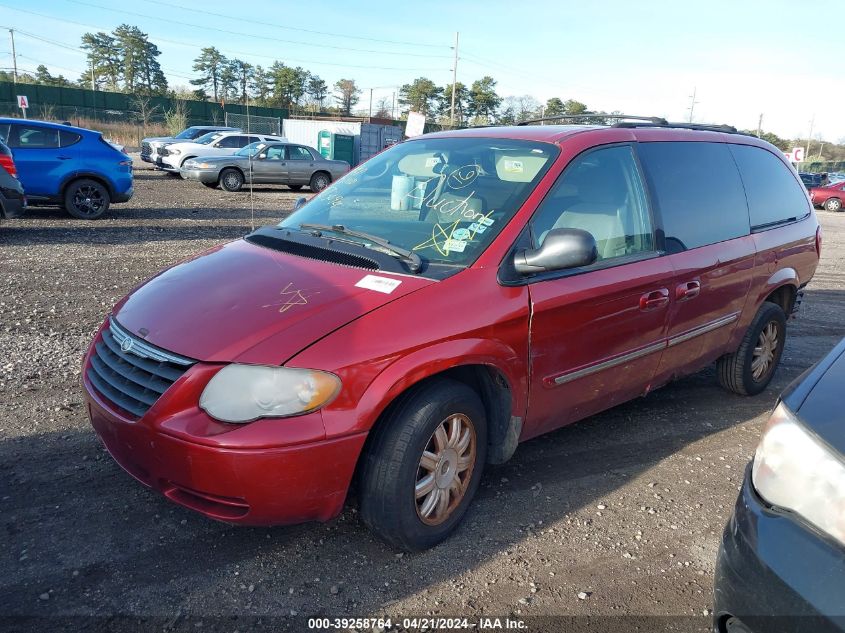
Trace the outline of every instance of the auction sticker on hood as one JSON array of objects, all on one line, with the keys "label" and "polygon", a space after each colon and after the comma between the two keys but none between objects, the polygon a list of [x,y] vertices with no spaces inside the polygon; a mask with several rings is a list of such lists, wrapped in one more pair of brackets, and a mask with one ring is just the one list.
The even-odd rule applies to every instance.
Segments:
[{"label": "auction sticker on hood", "polygon": [[386,294],[392,293],[402,282],[400,280],[372,275],[366,275],[354,285],[358,287],[372,290]]}]

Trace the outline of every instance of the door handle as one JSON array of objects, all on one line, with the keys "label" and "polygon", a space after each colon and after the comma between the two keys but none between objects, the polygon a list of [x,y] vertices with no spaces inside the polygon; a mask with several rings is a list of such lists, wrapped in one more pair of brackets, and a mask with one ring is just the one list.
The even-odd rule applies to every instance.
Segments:
[{"label": "door handle", "polygon": [[643,294],[640,298],[639,303],[639,309],[642,311],[649,311],[663,308],[669,304],[669,292],[666,287]]},{"label": "door handle", "polygon": [[700,295],[701,285],[699,281],[691,281],[677,285],[675,295],[677,301],[684,301],[692,299]]},{"label": "door handle", "polygon": [[73,158],[70,156],[58,156],[57,159],[60,160],[69,160]]}]

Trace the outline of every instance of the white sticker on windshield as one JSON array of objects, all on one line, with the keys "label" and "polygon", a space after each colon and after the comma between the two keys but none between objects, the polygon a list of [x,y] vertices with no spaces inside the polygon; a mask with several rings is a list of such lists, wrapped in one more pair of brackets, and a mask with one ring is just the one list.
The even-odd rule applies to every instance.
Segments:
[{"label": "white sticker on windshield", "polygon": [[504,171],[511,173],[523,173],[524,169],[522,161],[518,160],[512,160],[504,159]]},{"label": "white sticker on windshield", "polygon": [[445,244],[445,250],[449,252],[464,252],[467,242],[462,240],[448,239]]},{"label": "white sticker on windshield", "polygon": [[494,222],[495,221],[490,218],[486,217],[481,217],[483,218],[479,218],[479,223],[486,226],[492,226]]},{"label": "white sticker on windshield", "polygon": [[464,241],[470,239],[471,233],[469,229],[463,228],[457,228],[452,233],[452,238],[456,240],[462,240]]},{"label": "white sticker on windshield", "polygon": [[469,230],[474,233],[482,233],[486,231],[487,227],[478,223],[473,223],[469,226]]},{"label": "white sticker on windshield", "polygon": [[434,167],[436,165],[440,163],[440,158],[438,157],[429,157],[426,159],[425,166],[428,168]]},{"label": "white sticker on windshield", "polygon": [[358,287],[372,290],[386,294],[392,293],[402,282],[399,280],[371,275],[366,275],[354,285]]}]

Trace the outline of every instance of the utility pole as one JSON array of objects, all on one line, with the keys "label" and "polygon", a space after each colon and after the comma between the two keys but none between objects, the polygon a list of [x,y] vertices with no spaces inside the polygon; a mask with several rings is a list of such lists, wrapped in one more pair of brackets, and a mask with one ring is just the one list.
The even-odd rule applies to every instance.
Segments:
[{"label": "utility pole", "polygon": [[694,91],[690,98],[691,98],[691,104],[689,108],[689,123],[693,123],[693,118],[694,108],[697,103],[696,99],[697,87],[694,87]]},{"label": "utility pole", "polygon": [[757,137],[761,138],[762,123],[763,117],[763,113],[761,113],[758,120]]},{"label": "utility pole", "polygon": [[455,111],[456,89],[457,66],[459,57],[458,56],[459,32],[455,32],[454,58],[453,67],[453,76],[451,100],[451,124],[454,128],[455,122]]},{"label": "utility pole", "polygon": [[393,120],[396,120],[396,93],[397,92],[393,91],[392,96],[392,101],[391,112]]},{"label": "utility pole", "polygon": [[14,35],[14,29],[9,29],[10,36],[11,42],[11,47],[13,66],[13,83],[16,84],[18,78],[17,67],[15,46]]},{"label": "utility pole", "polygon": [[810,126],[807,144],[805,148],[805,158],[809,159],[809,153],[814,125],[814,121],[815,115],[813,115],[810,122]]},{"label": "utility pole", "polygon": [[369,107],[369,117],[372,118],[372,113],[373,93],[373,88],[370,88]]}]

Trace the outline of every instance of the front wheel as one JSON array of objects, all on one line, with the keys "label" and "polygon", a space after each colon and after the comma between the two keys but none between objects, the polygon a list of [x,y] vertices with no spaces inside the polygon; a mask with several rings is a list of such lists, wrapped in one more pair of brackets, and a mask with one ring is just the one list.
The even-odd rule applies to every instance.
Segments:
[{"label": "front wheel", "polygon": [[219,182],[223,189],[232,192],[236,192],[240,190],[244,183],[244,176],[239,170],[232,168],[222,170]]},{"label": "front wheel", "polygon": [[783,352],[786,334],[786,317],[781,307],[771,302],[764,302],[746,332],[736,352],[723,356],[717,363],[717,372],[720,384],[727,389],[741,395],[755,395],[763,391],[772,379]]},{"label": "front wheel", "polygon": [[435,379],[412,389],[395,404],[373,433],[363,466],[360,499],[362,520],[381,538],[395,546],[408,551],[425,550],[445,539],[463,519],[479,485],[486,457],[487,429],[484,407],[476,392],[463,383],[448,379]]},{"label": "front wheel", "polygon": [[110,203],[110,197],[107,188],[99,182],[89,179],[79,179],[69,184],[65,191],[64,198],[64,208],[74,218],[93,220],[99,218],[108,210]]},{"label": "front wheel", "polygon": [[329,175],[323,172],[318,172],[311,176],[309,187],[313,192],[317,193],[328,187],[331,182]]},{"label": "front wheel", "polygon": [[830,198],[825,202],[824,206],[827,211],[835,212],[839,212],[842,208],[842,204],[840,199],[836,198]]}]

